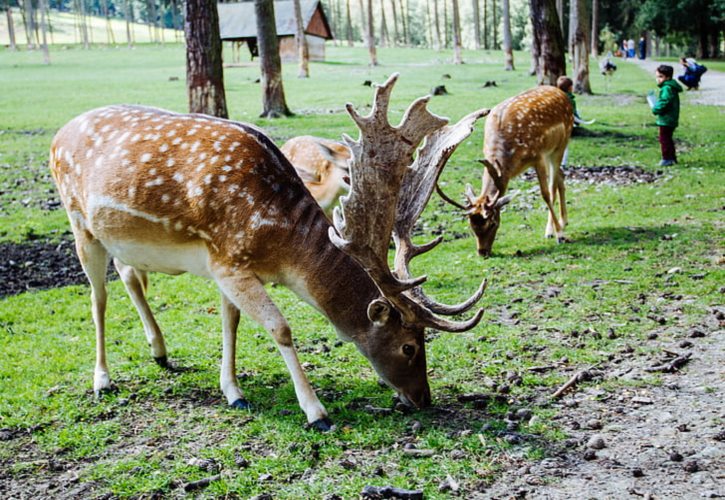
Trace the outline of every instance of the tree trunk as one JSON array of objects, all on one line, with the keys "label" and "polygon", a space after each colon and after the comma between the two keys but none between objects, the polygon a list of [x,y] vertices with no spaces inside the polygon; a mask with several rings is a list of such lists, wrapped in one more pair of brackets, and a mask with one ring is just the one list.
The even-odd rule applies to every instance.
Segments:
[{"label": "tree trunk", "polygon": [[79,10],[79,22],[80,36],[82,44],[85,49],[89,49],[90,47],[89,36],[86,11],[85,4],[85,0],[78,0]]},{"label": "tree trunk", "polygon": [[304,24],[301,9],[300,0],[293,0],[294,12],[296,29],[295,32],[295,39],[298,55],[299,65],[298,78],[309,78],[309,51],[304,30]]},{"label": "tree trunk", "polygon": [[224,118],[228,118],[223,80],[222,49],[219,31],[219,24],[216,0],[186,0],[186,13],[185,20],[187,88],[189,104],[189,111],[193,113],[201,113]]},{"label": "tree trunk", "polygon": [[367,13],[368,17],[367,30],[367,42],[371,66],[378,66],[375,42],[374,30],[373,17],[372,4],[372,0],[367,0]]},{"label": "tree trunk", "polygon": [[125,11],[126,31],[128,49],[133,47],[133,41],[131,31],[132,13],[132,9],[131,0],[125,0]]},{"label": "tree trunk", "polygon": [[480,42],[481,34],[480,23],[479,0],[472,0],[473,17],[474,25],[474,46],[475,50],[479,50],[481,45]]},{"label": "tree trunk", "polygon": [[399,40],[398,20],[397,9],[395,0],[392,0],[391,3],[392,7],[393,21],[394,26],[393,35],[393,45],[398,45],[400,38]]},{"label": "tree trunk", "polygon": [[409,25],[407,21],[406,12],[404,7],[403,0],[399,0],[400,14],[403,33],[403,42],[406,46],[409,45],[409,32],[408,34]]},{"label": "tree trunk", "polygon": [[450,41],[447,6],[448,0],[443,0],[443,14],[444,36],[444,46],[446,49],[449,47]]},{"label": "tree trunk", "polygon": [[592,0],[592,10],[591,43],[591,55],[597,59],[599,55],[598,49],[599,45],[599,0]]},{"label": "tree trunk", "polygon": [[351,16],[350,0],[346,0],[346,35],[347,43],[349,47],[353,47],[354,43],[353,42],[353,32]]},{"label": "tree trunk", "polygon": [[35,31],[33,9],[32,0],[24,0],[24,8],[25,30],[27,41],[27,48],[31,50],[35,49],[35,44],[33,35]]},{"label": "tree trunk", "polygon": [[380,43],[381,47],[385,47],[390,44],[388,30],[386,21],[384,4],[384,0],[380,0],[381,17],[380,38]]},{"label": "tree trunk", "polygon": [[44,60],[44,64],[49,65],[50,63],[50,58],[48,45],[47,40],[46,14],[45,1],[43,0],[38,0],[38,9],[40,12],[40,21],[42,37],[42,43],[41,43],[43,54]]},{"label": "tree trunk", "polygon": [[460,18],[458,0],[452,0],[452,18],[453,24],[452,28],[454,52],[454,64],[462,64],[461,43],[461,39]]},{"label": "tree trunk", "polygon": [[6,15],[10,45],[10,50],[15,51],[17,50],[17,45],[16,45],[14,25],[12,14],[12,9],[8,4],[6,12]]},{"label": "tree trunk", "polygon": [[564,43],[554,0],[530,0],[530,13],[533,30],[532,54],[536,55],[537,61],[536,68],[537,80],[539,84],[556,85],[557,78],[566,73],[566,69],[564,53]]},{"label": "tree trunk", "polygon": [[570,42],[573,70],[574,92],[581,94],[591,94],[591,88],[589,78],[589,45],[588,35],[590,31],[589,26],[589,18],[586,5],[586,0],[570,0],[570,30],[573,28],[572,38]]},{"label": "tree trunk", "polygon": [[361,23],[360,28],[361,40],[366,46],[368,45],[367,40],[367,27],[366,14],[364,6],[363,0],[358,0],[360,13],[360,21]]},{"label": "tree trunk", "polygon": [[101,10],[106,22],[106,27],[107,43],[108,45],[115,44],[115,37],[112,29],[107,0],[101,0]]},{"label": "tree trunk", "polygon": [[430,7],[430,0],[425,0],[426,4],[426,11],[427,23],[426,21],[427,29],[427,40],[428,42],[427,47],[430,48],[433,46],[433,31],[432,26],[433,22]]},{"label": "tree trunk", "polygon": [[434,19],[435,25],[434,29],[435,35],[435,50],[440,51],[442,47],[441,38],[440,23],[438,5],[438,0],[433,0],[434,14]]},{"label": "tree trunk", "polygon": [[510,71],[514,70],[514,64],[512,44],[512,38],[510,22],[510,0],[502,0],[503,32],[503,48],[505,59],[505,70]]},{"label": "tree trunk", "polygon": [[172,0],[172,18],[174,30],[174,37],[176,42],[180,41],[179,40],[180,22],[180,14],[177,0]]},{"label": "tree trunk", "polygon": [[489,41],[488,18],[488,0],[483,0],[483,41],[484,49],[487,50],[490,48]]},{"label": "tree trunk", "polygon": [[492,46],[494,50],[499,50],[497,35],[497,30],[498,26],[497,17],[496,0],[492,0]]},{"label": "tree trunk", "polygon": [[561,31],[562,35],[566,32],[565,30],[564,15],[564,0],[556,0],[556,9],[559,20],[560,26]]},{"label": "tree trunk", "polygon": [[259,117],[276,118],[293,115],[287,107],[284,93],[278,39],[276,29],[274,7],[273,0],[254,0],[256,17],[258,49],[259,53],[261,74],[261,81],[263,93],[263,111]]}]

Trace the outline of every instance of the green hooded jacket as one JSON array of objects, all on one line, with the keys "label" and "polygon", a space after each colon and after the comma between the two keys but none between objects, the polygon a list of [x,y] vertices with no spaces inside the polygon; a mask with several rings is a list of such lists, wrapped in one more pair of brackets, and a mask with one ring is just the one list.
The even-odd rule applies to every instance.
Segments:
[{"label": "green hooded jacket", "polygon": [[656,125],[676,128],[678,125],[680,106],[678,94],[683,90],[679,83],[672,79],[662,81],[658,86],[660,89],[659,98],[652,110],[653,114],[657,115]]}]

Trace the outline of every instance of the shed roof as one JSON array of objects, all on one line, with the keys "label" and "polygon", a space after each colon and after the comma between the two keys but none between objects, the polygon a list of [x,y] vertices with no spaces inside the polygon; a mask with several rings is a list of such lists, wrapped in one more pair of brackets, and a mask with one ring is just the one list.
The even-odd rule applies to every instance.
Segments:
[{"label": "shed roof", "polygon": [[[257,37],[256,18],[253,0],[237,3],[221,3],[217,4],[219,19],[220,35],[222,40],[237,40]],[[320,0],[300,0],[303,22],[306,33],[328,39],[333,38]],[[275,0],[274,5],[277,36],[284,36],[294,35],[296,30],[293,0]],[[311,22],[314,16],[322,23],[321,27],[319,22],[314,23],[319,29],[311,28]]]}]

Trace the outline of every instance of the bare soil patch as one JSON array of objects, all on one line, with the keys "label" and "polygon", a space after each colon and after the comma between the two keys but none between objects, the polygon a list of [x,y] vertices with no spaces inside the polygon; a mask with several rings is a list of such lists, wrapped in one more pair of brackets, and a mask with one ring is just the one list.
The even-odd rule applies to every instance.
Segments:
[{"label": "bare soil patch", "polygon": [[[562,168],[566,178],[566,182],[577,182],[593,184],[602,184],[616,186],[620,186],[636,184],[645,184],[654,183],[664,175],[662,170],[652,171],[646,170],[638,166],[622,165],[624,166],[573,166]],[[532,181],[536,180],[536,174],[531,168],[521,176],[526,180]]]}]

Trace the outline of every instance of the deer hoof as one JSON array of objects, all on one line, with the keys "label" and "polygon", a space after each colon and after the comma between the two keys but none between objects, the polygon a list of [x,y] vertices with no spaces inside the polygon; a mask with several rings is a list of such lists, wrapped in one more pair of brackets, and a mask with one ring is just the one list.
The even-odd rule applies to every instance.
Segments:
[{"label": "deer hoof", "polygon": [[158,357],[154,357],[154,360],[160,367],[168,369],[171,368],[170,364],[169,364],[167,356],[163,355],[165,356]]},{"label": "deer hoof", "polygon": [[252,409],[252,405],[246,399],[240,398],[231,403],[230,405],[232,408],[240,410],[250,410]]},{"label": "deer hoof", "polygon": [[332,431],[336,429],[336,427],[329,418],[325,417],[312,422],[307,427],[312,428],[321,432],[327,432]]},{"label": "deer hoof", "polygon": [[97,400],[98,399],[102,399],[104,395],[115,394],[113,393],[118,393],[119,391],[118,387],[114,384],[110,384],[109,386],[94,390],[94,394]]}]

